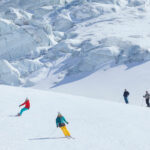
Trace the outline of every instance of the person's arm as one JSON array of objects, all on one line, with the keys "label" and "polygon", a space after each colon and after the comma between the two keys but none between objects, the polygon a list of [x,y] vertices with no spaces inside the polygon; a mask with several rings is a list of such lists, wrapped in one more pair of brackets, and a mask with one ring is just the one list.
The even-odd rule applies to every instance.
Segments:
[{"label": "person's arm", "polygon": [[26,102],[25,102],[20,105],[19,106],[19,107],[25,105]]},{"label": "person's arm", "polygon": [[56,117],[56,125],[58,128],[58,122]]},{"label": "person's arm", "polygon": [[64,122],[68,124],[68,123],[64,117],[63,118]]}]

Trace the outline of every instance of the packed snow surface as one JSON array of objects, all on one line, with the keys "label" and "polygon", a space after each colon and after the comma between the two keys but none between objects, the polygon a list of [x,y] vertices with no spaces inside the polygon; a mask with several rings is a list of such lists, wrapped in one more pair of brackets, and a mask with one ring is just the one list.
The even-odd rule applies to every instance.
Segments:
[{"label": "packed snow surface", "polygon": [[37,86],[44,82],[49,83],[49,88],[57,86],[68,78],[73,77],[72,81],[80,79],[106,67],[111,68],[121,65],[141,64],[142,63],[150,60],[150,32],[149,28],[150,20],[150,0],[42,0],[0,0],[0,67],[7,69],[0,71],[0,83],[3,84],[28,87],[31,86]]},{"label": "packed snow surface", "polygon": [[[69,149],[70,150],[101,150],[131,150],[136,148],[136,150],[149,150],[150,128],[149,126],[150,122],[150,112],[149,108],[129,105],[116,103],[108,102],[101,100],[87,98],[56,93],[37,90],[20,88],[4,86],[0,86],[1,95],[0,104],[0,123],[1,127],[0,142],[0,149],[3,150],[34,150],[32,149],[40,150],[42,149],[47,150],[51,149],[56,150],[60,149],[63,150]],[[76,139],[66,139],[59,128],[57,130],[55,120],[59,110],[65,117],[69,123],[67,127],[71,134]],[[21,117],[14,117],[19,111],[19,106],[28,95],[31,103],[31,107],[29,111],[24,112]]]},{"label": "packed snow surface", "polygon": [[[72,81],[74,77],[70,78],[70,81],[69,79],[63,80],[65,81],[59,84],[62,86],[57,86],[54,88],[52,88],[53,91],[67,93],[75,95],[79,95],[89,97],[101,99],[110,100],[118,102],[124,102],[123,95],[124,89],[127,89],[130,93],[129,97],[129,101],[131,104],[138,105],[143,105],[143,99],[144,101],[143,94],[144,96],[146,90],[150,92],[150,62],[145,62],[147,63],[139,64],[135,64],[130,66],[122,65],[117,66],[112,68],[106,68],[102,70],[100,70],[91,74],[86,77],[83,76],[81,79],[76,81],[77,82],[72,82]],[[40,88],[44,89],[44,88],[46,84],[45,82],[44,85],[38,85],[40,86],[35,88]]]}]

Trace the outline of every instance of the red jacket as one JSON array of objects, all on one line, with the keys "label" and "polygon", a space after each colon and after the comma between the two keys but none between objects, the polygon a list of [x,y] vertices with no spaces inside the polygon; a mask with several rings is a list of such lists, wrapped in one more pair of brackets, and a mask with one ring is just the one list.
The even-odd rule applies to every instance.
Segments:
[{"label": "red jacket", "polygon": [[21,106],[25,105],[25,108],[29,109],[30,107],[30,103],[28,99],[27,102],[26,100],[23,104],[19,105]]}]

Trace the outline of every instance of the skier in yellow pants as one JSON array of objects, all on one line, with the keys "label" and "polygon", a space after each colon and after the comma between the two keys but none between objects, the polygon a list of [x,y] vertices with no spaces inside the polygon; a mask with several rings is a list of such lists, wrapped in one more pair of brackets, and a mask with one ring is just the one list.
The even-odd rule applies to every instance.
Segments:
[{"label": "skier in yellow pants", "polygon": [[66,127],[65,123],[68,124],[68,123],[65,119],[61,114],[59,111],[57,118],[56,119],[56,126],[61,128],[62,132],[64,133],[65,137],[71,137],[70,133],[69,132]]}]

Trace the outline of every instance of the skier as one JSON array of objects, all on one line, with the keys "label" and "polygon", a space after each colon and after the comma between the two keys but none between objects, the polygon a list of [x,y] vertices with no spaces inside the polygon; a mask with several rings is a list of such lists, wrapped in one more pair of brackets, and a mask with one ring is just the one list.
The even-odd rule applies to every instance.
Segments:
[{"label": "skier", "polygon": [[150,107],[149,99],[150,97],[150,95],[147,90],[146,93],[143,97],[144,97],[146,101],[147,107]]},{"label": "skier", "polygon": [[23,112],[30,109],[30,102],[28,98],[26,98],[25,102],[22,104],[18,106],[20,107],[24,105],[25,105],[25,107],[21,109],[20,113],[18,113],[18,116],[21,116]]},{"label": "skier", "polygon": [[65,123],[68,124],[68,123],[65,119],[61,114],[62,113],[58,112],[58,115],[56,119],[56,124],[57,128],[60,127],[66,138],[67,137],[71,137],[70,133],[69,132],[66,127]]},{"label": "skier", "polygon": [[125,103],[128,104],[129,102],[128,101],[128,97],[130,93],[125,89],[123,96],[124,96]]}]

